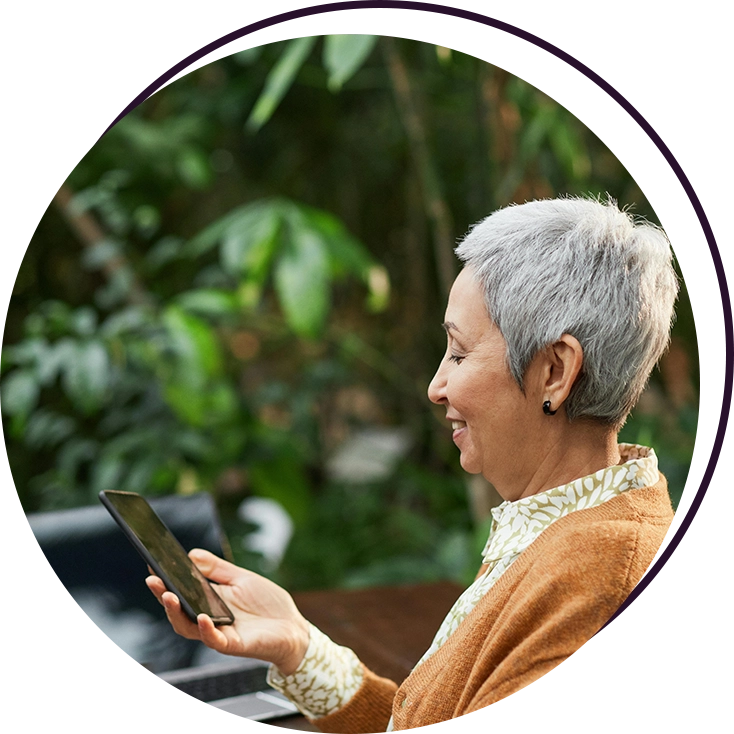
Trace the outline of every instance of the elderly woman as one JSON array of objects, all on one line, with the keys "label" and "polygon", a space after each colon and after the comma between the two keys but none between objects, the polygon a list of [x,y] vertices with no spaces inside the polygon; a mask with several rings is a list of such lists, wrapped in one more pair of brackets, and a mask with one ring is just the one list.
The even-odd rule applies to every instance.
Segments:
[{"label": "elderly woman", "polygon": [[617,443],[617,434],[667,345],[677,287],[668,240],[656,226],[636,222],[614,204],[582,199],[535,201],[499,210],[475,226],[455,251],[465,266],[451,289],[444,325],[449,345],[427,395],[445,409],[465,471],[485,475],[505,501],[493,511],[494,521],[476,580],[455,603],[423,658],[400,687],[366,669],[351,650],[338,646],[302,617],[288,594],[271,582],[199,550],[190,554],[205,575],[216,583],[236,618],[234,625],[218,628],[203,614],[195,625],[185,617],[175,596],[154,576],[147,580],[178,633],[225,653],[270,661],[270,684],[287,695],[321,730],[339,732],[378,731],[427,725],[477,710],[526,686],[563,661],[603,626],[639,581],[659,547],[674,514],[652,449]]}]

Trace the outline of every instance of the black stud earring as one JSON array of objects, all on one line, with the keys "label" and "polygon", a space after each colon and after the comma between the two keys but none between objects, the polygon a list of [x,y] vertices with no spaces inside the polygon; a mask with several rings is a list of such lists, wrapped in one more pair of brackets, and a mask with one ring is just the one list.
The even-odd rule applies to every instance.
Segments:
[{"label": "black stud earring", "polygon": [[545,415],[554,415],[558,411],[554,410],[551,410],[551,402],[550,400],[546,400],[543,404],[543,411]]}]

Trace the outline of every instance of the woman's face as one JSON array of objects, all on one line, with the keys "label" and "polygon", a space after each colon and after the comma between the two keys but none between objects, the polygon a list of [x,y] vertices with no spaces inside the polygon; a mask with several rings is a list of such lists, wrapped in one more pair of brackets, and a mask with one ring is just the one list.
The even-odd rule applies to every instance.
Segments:
[{"label": "woman's face", "polygon": [[506,343],[500,331],[489,318],[481,290],[471,271],[465,268],[457,278],[451,290],[444,325],[448,338],[447,351],[428,389],[430,401],[445,406],[447,420],[451,421],[454,441],[461,452],[461,465],[469,473],[481,473],[503,494],[502,487],[514,485],[518,480],[522,481],[523,454],[532,448],[535,431],[535,417],[531,409],[542,415],[542,401],[536,396],[523,393],[511,375],[506,363]]}]

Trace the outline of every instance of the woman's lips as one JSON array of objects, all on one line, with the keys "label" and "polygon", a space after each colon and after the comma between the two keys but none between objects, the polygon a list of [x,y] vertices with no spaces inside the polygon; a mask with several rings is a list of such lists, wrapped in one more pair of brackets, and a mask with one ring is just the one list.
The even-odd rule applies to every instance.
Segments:
[{"label": "woman's lips", "polygon": [[455,442],[459,436],[466,430],[466,423],[459,421],[452,421],[453,434],[452,437]]}]

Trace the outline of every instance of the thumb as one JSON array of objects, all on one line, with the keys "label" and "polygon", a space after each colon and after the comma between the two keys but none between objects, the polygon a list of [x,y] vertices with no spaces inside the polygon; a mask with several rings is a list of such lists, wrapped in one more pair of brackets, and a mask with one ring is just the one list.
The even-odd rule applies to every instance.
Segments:
[{"label": "thumb", "polygon": [[207,550],[197,548],[191,550],[188,555],[193,562],[205,577],[210,580],[220,584],[233,584],[244,572],[244,570],[233,564],[220,558]]}]

